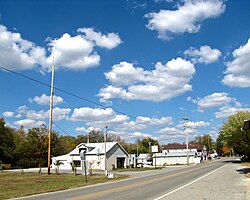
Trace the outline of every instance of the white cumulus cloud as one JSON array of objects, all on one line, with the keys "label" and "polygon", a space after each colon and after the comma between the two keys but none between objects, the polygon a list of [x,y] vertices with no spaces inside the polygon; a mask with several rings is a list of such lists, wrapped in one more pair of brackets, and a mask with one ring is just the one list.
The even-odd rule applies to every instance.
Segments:
[{"label": "white cumulus cloud", "polygon": [[9,31],[8,31],[6,27],[2,25],[0,25],[0,66],[4,67],[11,70],[26,70],[31,69],[37,64],[39,64],[44,61],[46,53],[46,50],[43,48],[38,46],[34,43],[27,40],[23,39],[20,33],[16,33]]},{"label": "white cumulus cloud", "polygon": [[234,50],[233,54],[234,60],[228,63],[227,64],[226,74],[223,80],[221,81],[226,85],[227,85],[231,87],[236,87],[243,88],[250,87],[250,61],[250,38],[249,38],[247,43],[244,45],[235,50]]},{"label": "white cumulus cloud", "polygon": [[184,54],[191,57],[193,58],[191,59],[193,63],[202,63],[209,64],[217,61],[221,55],[221,52],[217,49],[213,49],[209,46],[205,45],[206,46],[201,46],[200,49],[196,49],[192,47],[187,50],[184,51]]},{"label": "white cumulus cloud", "polygon": [[122,42],[118,34],[112,33],[102,34],[101,32],[97,32],[92,28],[79,28],[77,34],[73,36],[68,33],[64,33],[63,35],[53,39],[52,38],[46,39],[48,49],[41,47],[30,41],[23,39],[20,33],[8,31],[6,27],[0,24],[0,64],[1,66],[11,70],[30,70],[36,67],[38,67],[41,72],[45,72],[50,71],[52,63],[56,64],[56,68],[63,68],[71,70],[85,70],[99,65],[101,59],[99,54],[95,49],[97,46],[102,48],[111,49],[115,48]]},{"label": "white cumulus cloud", "polygon": [[146,14],[145,17],[149,19],[147,26],[148,29],[158,31],[158,37],[162,39],[166,39],[168,40],[172,38],[176,34],[185,33],[183,32],[191,33],[195,33],[199,31],[201,27],[202,22],[207,19],[217,17],[221,15],[225,10],[225,5],[222,0],[184,0],[182,4],[178,4],[176,10],[160,10],[158,13],[154,12]]},{"label": "white cumulus cloud", "polygon": [[194,122],[192,121],[188,121],[187,123],[187,127],[194,129],[202,127],[206,127],[210,125],[210,123],[209,122],[199,121]]},{"label": "white cumulus cloud", "polygon": [[85,127],[77,127],[76,126],[75,131],[80,132],[81,132],[85,133],[86,131]]},{"label": "white cumulus cloud", "polygon": [[157,102],[170,99],[193,89],[189,82],[195,73],[195,69],[192,63],[181,58],[176,58],[178,59],[173,59],[165,64],[159,62],[155,65],[155,69],[151,71],[144,70],[143,68],[138,67],[134,67],[132,63],[122,62],[113,66],[110,72],[105,73],[106,78],[112,84],[100,89],[98,96],[101,96],[100,102],[107,102],[111,99],[115,98],[119,98],[127,100],[145,100]]},{"label": "white cumulus cloud", "polygon": [[13,117],[14,116],[14,112],[8,111],[5,112],[1,114],[5,117]]},{"label": "white cumulus cloud", "polygon": [[19,126],[24,126],[24,127],[26,130],[29,129],[36,127],[38,127],[44,124],[46,124],[42,121],[38,121],[30,119],[25,119],[21,120],[14,122],[14,125]]},{"label": "white cumulus cloud", "polygon": [[[53,120],[58,121],[59,121],[63,120],[67,118],[69,113],[71,112],[71,109],[67,108],[62,108],[57,107],[53,108]],[[49,111],[47,111],[46,114],[46,118],[49,118]]]},{"label": "white cumulus cloud", "polygon": [[132,132],[134,133],[130,133],[129,136],[129,137],[136,138],[147,138],[148,137],[153,138],[153,136],[149,134],[138,132]]},{"label": "white cumulus cloud", "polygon": [[84,33],[86,35],[86,39],[90,40],[88,41],[93,41],[96,45],[103,48],[112,49],[118,46],[122,42],[121,39],[118,34],[114,33],[109,33],[106,35],[103,34],[99,32],[94,31],[94,29],[92,28],[80,28],[79,27],[78,32]]},{"label": "white cumulus cloud", "polygon": [[[36,96],[32,99],[30,99],[30,102],[35,102],[40,105],[49,105],[50,103],[50,96],[45,95],[47,94],[43,94],[39,97],[40,96]],[[59,96],[54,95],[53,98],[53,105],[57,105],[58,104],[63,103],[63,98]]]},{"label": "white cumulus cloud", "polygon": [[243,109],[238,107],[224,106],[225,107],[221,107],[218,112],[215,113],[215,117],[218,118],[225,118],[229,117],[229,116],[234,114],[238,111],[241,111],[245,109]]},{"label": "white cumulus cloud", "polygon": [[179,132],[183,132],[181,130],[174,127],[167,127],[162,129],[158,131],[157,132],[157,133],[171,135],[178,135],[181,133]]},{"label": "white cumulus cloud", "polygon": [[71,117],[69,118],[68,119],[72,121],[80,121],[85,122],[98,121],[102,121],[114,119],[116,116],[115,112],[110,108],[103,109],[97,108],[93,109],[93,108],[86,107],[82,107],[80,108],[75,108]]},{"label": "white cumulus cloud", "polygon": [[100,60],[100,56],[93,50],[94,46],[93,42],[90,41],[85,38],[81,35],[72,36],[67,33],[66,32],[63,36],[57,39],[51,40],[49,44],[51,53],[47,60],[48,64],[53,62],[53,57],[55,60],[55,65],[58,67],[62,67],[73,70],[82,70],[99,65]]},{"label": "white cumulus cloud", "polygon": [[[49,118],[50,116],[50,111],[48,110],[46,111],[42,110],[38,111],[30,109],[27,106],[23,105],[25,106],[20,106],[17,110],[17,112],[23,116],[24,116],[28,119],[35,120],[44,120]],[[71,109],[67,108],[62,108],[56,107],[54,108],[53,109],[53,120],[58,121],[62,120],[67,118],[69,113],[71,112]]]},{"label": "white cumulus cloud", "polygon": [[189,96],[188,101],[192,101],[194,103],[198,105],[198,111],[203,112],[204,112],[205,109],[213,108],[216,107],[230,104],[232,102],[236,102],[236,100],[235,98],[231,98],[227,93],[223,92],[216,92],[214,93],[206,96],[202,98],[192,99]]}]

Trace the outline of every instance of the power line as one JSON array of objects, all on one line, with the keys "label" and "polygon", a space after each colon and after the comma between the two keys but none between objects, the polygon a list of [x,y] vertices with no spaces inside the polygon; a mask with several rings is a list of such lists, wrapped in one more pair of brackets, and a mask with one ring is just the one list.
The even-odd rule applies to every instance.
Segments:
[{"label": "power line", "polygon": [[[54,87],[54,89],[61,92],[74,97],[85,101],[98,106],[106,109],[110,107],[106,106],[105,106],[101,104],[88,99],[75,94],[64,90],[57,87]],[[0,65],[0,69],[3,69],[1,70],[6,71],[16,75],[24,78],[37,83],[45,86],[50,88],[51,87],[50,85],[35,79],[30,77],[13,71],[8,69],[1,66]],[[136,119],[136,117],[125,113],[115,109],[112,109],[116,112],[120,114],[126,115],[132,118]]]},{"label": "power line", "polygon": [[67,135],[70,136],[72,136],[68,133],[58,125],[53,122],[52,121],[53,125],[54,125],[59,129]]},{"label": "power line", "polygon": [[[105,109],[110,108],[110,107],[102,105],[102,104],[96,102],[83,97],[68,91],[62,89],[57,87],[54,87],[54,89],[70,96],[72,96],[74,97],[90,103],[98,106]],[[40,84],[49,88],[51,88],[51,85],[48,84],[35,79],[25,75],[19,73],[11,70],[4,67],[0,66],[0,70],[1,69],[8,72],[16,75],[29,80],[37,83]],[[138,118],[134,116],[120,111],[112,108],[115,112],[120,114],[125,115],[131,118],[136,120]],[[165,126],[160,126],[155,124],[151,124],[153,127],[166,128]],[[63,129],[59,128],[61,130],[68,135],[70,135],[63,130]],[[209,129],[208,129],[206,130],[211,130]],[[55,125],[54,122],[53,124]]]}]

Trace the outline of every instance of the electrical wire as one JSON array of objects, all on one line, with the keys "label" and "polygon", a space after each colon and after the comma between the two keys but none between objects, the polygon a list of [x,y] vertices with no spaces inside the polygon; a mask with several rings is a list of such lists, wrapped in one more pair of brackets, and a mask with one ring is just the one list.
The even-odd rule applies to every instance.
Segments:
[{"label": "electrical wire", "polygon": [[[83,97],[68,91],[62,89],[57,87],[54,87],[54,89],[61,92],[74,97],[82,100],[100,107],[105,109],[110,108],[110,107],[102,105],[103,104],[98,103]],[[1,69],[8,72],[16,75],[29,80],[37,83],[47,87],[51,88],[51,85],[45,83],[30,77],[19,73],[11,70],[4,67],[0,66],[0,70]],[[134,116],[120,111],[112,108],[115,112],[120,114],[125,115],[133,119],[137,119],[138,118]],[[56,126],[62,131],[68,135],[69,135],[68,133],[59,127],[54,123],[52,123]],[[165,127],[157,125],[153,125],[154,127],[165,128]]]},{"label": "electrical wire", "polygon": [[[75,94],[65,90],[61,89],[57,87],[54,87],[54,89],[61,92],[79,99],[83,100],[87,102],[95,105],[105,109],[110,108],[107,106],[105,106],[101,104],[88,99]],[[16,72],[8,69],[1,66],[0,65],[0,69],[3,69],[1,70],[6,71],[16,75],[24,78],[37,83],[45,86],[51,88],[51,86],[50,85],[35,79],[30,77]],[[115,112],[123,115],[126,115],[131,118],[136,119],[137,117],[130,115],[115,109],[113,109]]]}]

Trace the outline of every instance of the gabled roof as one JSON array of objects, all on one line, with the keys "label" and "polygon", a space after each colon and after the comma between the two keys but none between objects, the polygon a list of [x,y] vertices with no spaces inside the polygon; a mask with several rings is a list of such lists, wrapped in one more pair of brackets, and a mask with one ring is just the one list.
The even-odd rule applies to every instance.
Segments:
[{"label": "gabled roof", "polygon": [[[186,144],[169,144],[165,145],[162,145],[162,149],[164,150],[168,150],[181,149],[186,149]],[[204,145],[200,144],[189,144],[188,147],[190,149],[196,149],[202,151],[204,147]]]},{"label": "gabled roof", "polygon": [[[82,143],[78,145],[77,145],[75,149],[70,152],[69,155],[78,155],[79,153],[79,148],[86,147],[88,150],[86,154],[87,155],[92,155],[105,154],[105,143]],[[106,142],[106,153],[110,151],[115,145],[118,145],[122,150],[123,151],[128,155],[128,154],[119,143],[115,142]]]}]

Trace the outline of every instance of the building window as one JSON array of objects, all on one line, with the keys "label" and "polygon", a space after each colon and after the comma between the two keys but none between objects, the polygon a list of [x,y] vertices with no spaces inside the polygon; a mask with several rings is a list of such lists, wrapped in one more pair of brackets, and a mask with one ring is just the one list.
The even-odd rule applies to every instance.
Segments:
[{"label": "building window", "polygon": [[74,166],[77,167],[81,167],[81,161],[78,161],[74,160],[73,163],[74,161]]}]

